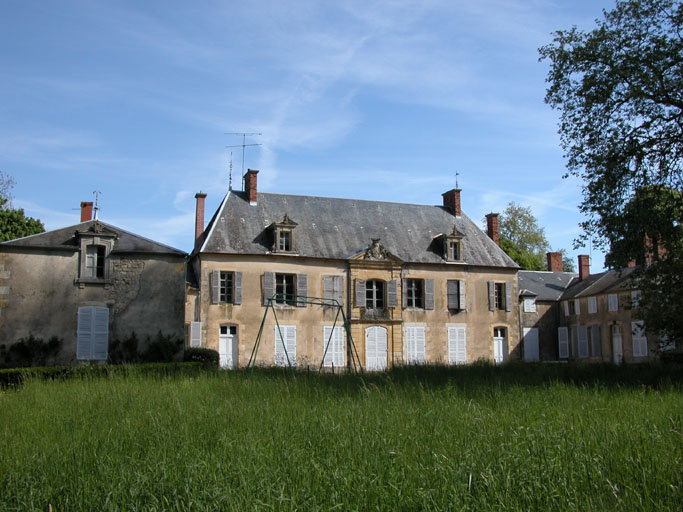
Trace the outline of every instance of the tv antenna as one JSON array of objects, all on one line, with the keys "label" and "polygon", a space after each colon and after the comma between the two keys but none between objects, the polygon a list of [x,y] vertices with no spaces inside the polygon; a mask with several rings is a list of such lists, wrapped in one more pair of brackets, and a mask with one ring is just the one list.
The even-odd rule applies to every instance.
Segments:
[{"label": "tv antenna", "polygon": [[226,148],[233,148],[242,147],[242,170],[241,175],[244,176],[245,156],[245,148],[252,146],[260,146],[263,144],[257,143],[246,144],[246,137],[259,136],[263,134],[254,132],[250,133],[240,132],[229,132],[225,135],[234,135],[238,136],[241,135],[243,140],[242,143],[243,144],[226,146]]},{"label": "tv antenna", "polygon": [[232,189],[232,172],[233,168],[232,151],[230,153],[229,176],[229,191],[233,190]]},{"label": "tv antenna", "polygon": [[99,196],[102,194],[101,191],[96,190],[92,192],[95,196],[94,218],[94,220],[98,220],[99,202]]},{"label": "tv antenna", "polygon": [[458,189],[459,188],[458,179],[460,173],[456,171],[455,175],[456,179],[456,189]]}]

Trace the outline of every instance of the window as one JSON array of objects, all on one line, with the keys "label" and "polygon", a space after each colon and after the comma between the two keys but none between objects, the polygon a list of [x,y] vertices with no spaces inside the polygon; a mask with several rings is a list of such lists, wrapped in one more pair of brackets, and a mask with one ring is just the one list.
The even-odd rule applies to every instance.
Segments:
[{"label": "window", "polygon": [[460,254],[460,242],[454,241],[450,241],[448,244],[448,260],[453,261],[457,261],[461,259]]},{"label": "window", "polygon": [[536,312],[536,304],[535,300],[537,300],[533,297],[524,297],[524,302],[523,304],[524,312]]},{"label": "window", "polygon": [[274,329],[275,351],[275,364],[279,366],[296,365],[296,326],[288,325],[276,325]]},{"label": "window", "polygon": [[296,305],[295,274],[275,274],[275,292],[276,296],[275,299],[276,303],[281,304]]},{"label": "window", "polygon": [[242,272],[220,271],[216,270],[211,272],[211,300],[213,304],[224,303],[241,304],[242,298]]},{"label": "window", "polygon": [[505,309],[505,289],[504,283],[495,283],[494,293],[495,293],[494,301],[495,303],[495,309],[500,310]]},{"label": "window", "polygon": [[460,326],[448,327],[448,360],[449,364],[467,364],[466,339],[466,326]]},{"label": "window", "polygon": [[610,312],[614,312],[618,311],[619,307],[618,295],[616,294],[609,294],[608,297],[608,309]]},{"label": "window", "polygon": [[324,339],[324,358],[323,365],[326,367],[343,367],[345,350],[344,344],[345,338],[344,327],[339,327],[325,326],[323,335]]},{"label": "window", "polygon": [[234,276],[232,272],[220,272],[219,285],[219,300],[222,302],[233,302],[233,290]]},{"label": "window", "polygon": [[454,310],[465,311],[466,309],[466,289],[464,280],[447,280],[447,297],[448,309]]},{"label": "window", "polygon": [[569,344],[568,327],[558,327],[558,358],[564,359],[569,357]]},{"label": "window", "polygon": [[601,346],[601,334],[600,325],[596,324],[591,326],[590,332],[591,336],[591,357],[601,357],[602,353]]},{"label": "window", "polygon": [[193,348],[201,347],[202,339],[202,322],[191,322],[189,325],[189,346]]},{"label": "window", "polygon": [[406,335],[406,360],[407,364],[424,364],[426,360],[425,349],[425,328],[422,326],[407,326],[405,331]]},{"label": "window", "polygon": [[443,256],[446,261],[462,261],[463,257],[462,250],[462,240],[464,235],[458,231],[454,225],[453,230],[450,234],[442,235],[443,239]]},{"label": "window", "polygon": [[632,335],[633,353],[633,357],[646,357],[648,354],[647,339],[644,330],[642,321],[633,321],[632,324]]},{"label": "window", "polygon": [[286,253],[295,251],[295,240],[294,231],[298,223],[292,221],[286,213],[281,221],[271,224],[271,227],[274,231],[273,244],[272,248],[273,252],[282,252]]},{"label": "window", "polygon": [[633,290],[635,291],[631,291],[631,308],[636,309],[640,307],[641,293],[639,290]]},{"label": "window", "polygon": [[77,337],[76,356],[78,360],[106,360],[108,356],[108,343],[109,311],[108,307],[88,306],[78,308],[77,321]]},{"label": "window", "polygon": [[344,305],[343,292],[343,277],[338,275],[323,276],[323,291],[326,304],[333,306],[336,305]]},{"label": "window", "polygon": [[90,278],[104,279],[105,260],[106,250],[105,246],[101,245],[88,245],[86,248],[85,277]]},{"label": "window", "polygon": [[288,230],[282,230],[279,234],[279,240],[278,251],[291,251],[291,237],[292,233]]},{"label": "window", "polygon": [[587,326],[581,324],[578,328],[578,358],[586,358],[589,356],[588,335],[588,331]]},{"label": "window", "polygon": [[499,364],[505,362],[507,358],[507,343],[506,328],[502,327],[495,327],[493,331],[494,353],[494,363]]},{"label": "window", "polygon": [[419,308],[423,308],[423,281],[420,279],[405,279],[406,286],[406,290],[403,291],[406,297],[406,307]]},{"label": "window", "polygon": [[575,314],[578,315],[581,313],[580,303],[580,299],[576,299],[574,302],[575,306],[574,308],[575,310]]},{"label": "window", "polygon": [[597,313],[597,297],[593,296],[592,297],[588,297],[588,312],[589,314],[593,314]]},{"label": "window", "polygon": [[575,315],[576,313],[576,301],[572,301],[574,300],[570,301],[569,302],[569,315]]},{"label": "window", "polygon": [[377,309],[384,308],[384,282],[379,280],[370,280],[366,282],[366,309]]},{"label": "window", "polygon": [[79,240],[79,246],[80,250],[78,276],[76,281],[80,283],[90,283],[105,284],[110,280],[111,264],[109,256],[113,249],[117,233],[108,229],[98,221],[88,224],[88,229],[76,233]]}]

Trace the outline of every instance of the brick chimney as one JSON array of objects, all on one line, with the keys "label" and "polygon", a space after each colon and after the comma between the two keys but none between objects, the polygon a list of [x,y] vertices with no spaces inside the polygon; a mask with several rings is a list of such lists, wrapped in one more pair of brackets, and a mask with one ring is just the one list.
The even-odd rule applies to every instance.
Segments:
[{"label": "brick chimney", "polygon": [[93,202],[81,202],[80,204],[81,214],[81,218],[80,222],[86,222],[92,220],[93,206]]},{"label": "brick chimney", "polygon": [[253,205],[257,204],[257,174],[260,172],[257,170],[248,169],[246,174],[244,176],[244,189],[247,194],[250,204]]},{"label": "brick chimney", "polygon": [[461,189],[456,188],[442,194],[443,202],[443,206],[450,209],[455,216],[461,216],[461,204],[460,195]]},{"label": "brick chimney", "polygon": [[207,194],[200,191],[200,192],[195,195],[196,201],[196,211],[195,234],[195,247],[199,239],[204,231],[204,223],[205,201]]},{"label": "brick chimney", "polygon": [[589,255],[579,255],[578,258],[579,276],[579,280],[583,280],[590,275],[590,268]]},{"label": "brick chimney", "polygon": [[498,222],[498,213],[490,213],[486,215],[487,223],[487,233],[490,238],[498,245],[500,245],[499,241]]},{"label": "brick chimney", "polygon": [[546,256],[547,256],[547,270],[553,272],[558,272],[563,270],[562,257],[562,252],[548,252]]}]

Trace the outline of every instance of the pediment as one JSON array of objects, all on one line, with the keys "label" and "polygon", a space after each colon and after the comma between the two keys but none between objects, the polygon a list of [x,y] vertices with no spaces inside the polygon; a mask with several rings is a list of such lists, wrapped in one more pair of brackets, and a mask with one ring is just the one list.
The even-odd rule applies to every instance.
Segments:
[{"label": "pediment", "polygon": [[404,261],[391,253],[380,243],[380,239],[373,239],[371,244],[365,249],[360,251],[348,259],[354,261],[382,262],[393,263],[401,263]]}]

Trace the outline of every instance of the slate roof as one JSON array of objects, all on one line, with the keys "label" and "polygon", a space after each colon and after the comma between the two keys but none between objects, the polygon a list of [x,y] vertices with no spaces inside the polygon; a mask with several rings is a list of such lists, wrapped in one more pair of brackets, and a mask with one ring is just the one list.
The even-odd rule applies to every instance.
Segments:
[{"label": "slate roof", "polygon": [[101,221],[90,220],[82,223],[59,229],[4,242],[0,243],[0,250],[5,247],[32,249],[76,251],[79,249],[76,231],[86,231],[92,228],[95,223],[99,222],[106,232],[114,232],[117,236],[112,254],[133,253],[142,253],[165,254],[185,256],[184,252],[166,245],[145,238]]},{"label": "slate roof", "polygon": [[518,286],[521,291],[519,295],[534,295],[540,301],[555,301],[559,299],[565,291],[570,283],[577,278],[577,274],[568,272],[532,271],[522,271],[518,272]]},{"label": "slate roof", "polygon": [[624,291],[628,291],[633,289],[630,282],[630,277],[635,268],[625,268],[617,270],[610,270],[597,274],[589,275],[582,281],[575,279],[561,297],[562,300],[577,298]]},{"label": "slate roof", "polygon": [[229,191],[208,226],[200,242],[200,253],[246,254],[255,255],[270,254],[272,235],[268,228],[272,223],[281,221],[285,215],[298,224],[294,231],[296,250],[300,256],[316,258],[347,259],[368,247],[373,238],[379,238],[385,249],[405,262],[416,263],[444,263],[442,244],[439,235],[452,233],[454,225],[463,235],[463,263],[471,265],[513,268],[519,268],[480,228],[465,215],[456,217],[445,207],[362,200],[266,193],[257,193],[257,205],[250,205],[244,192]]}]

